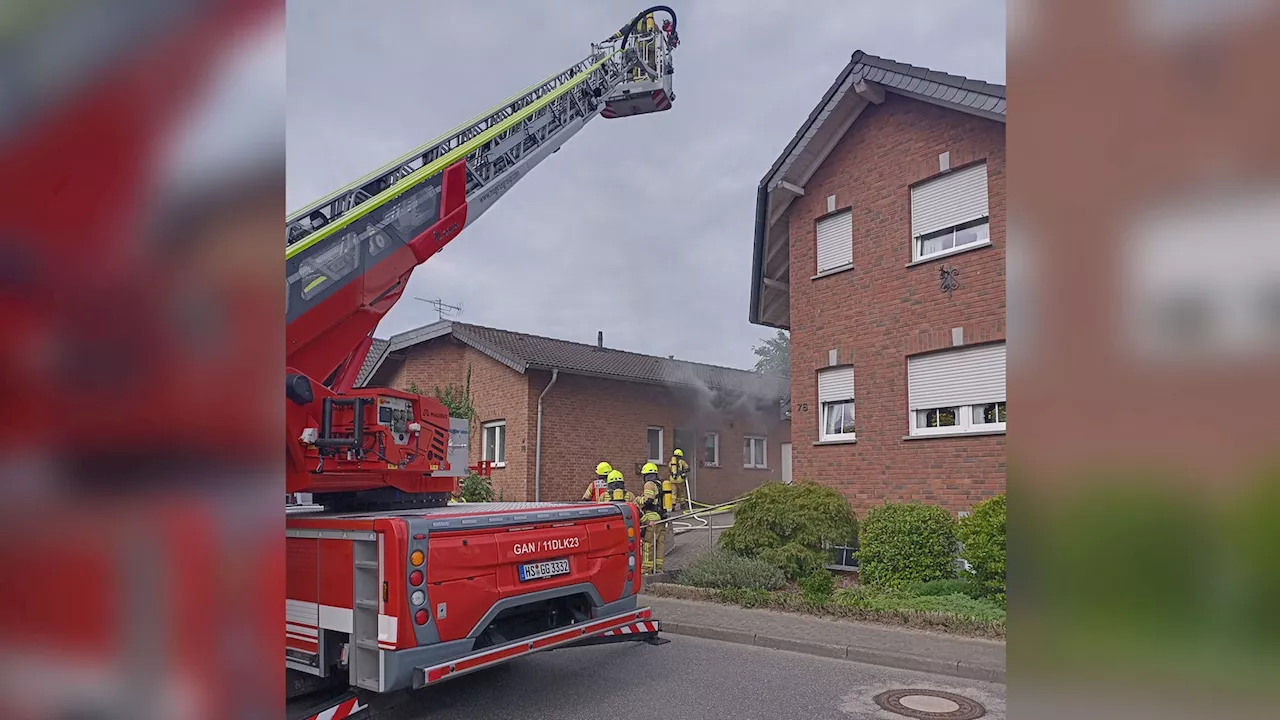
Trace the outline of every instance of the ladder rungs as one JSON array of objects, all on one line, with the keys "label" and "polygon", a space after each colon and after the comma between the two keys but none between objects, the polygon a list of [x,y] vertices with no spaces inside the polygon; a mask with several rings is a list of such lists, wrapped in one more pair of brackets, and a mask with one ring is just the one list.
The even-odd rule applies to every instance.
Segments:
[{"label": "ladder rungs", "polygon": [[378,603],[376,600],[356,599],[354,603],[357,608],[377,610],[378,608]]},{"label": "ladder rungs", "polygon": [[376,641],[365,639],[358,639],[354,642],[358,648],[367,650],[376,651],[380,650],[380,649]]},{"label": "ladder rungs", "polygon": [[376,560],[356,560],[354,563],[355,567],[366,569],[378,569],[379,565]]}]

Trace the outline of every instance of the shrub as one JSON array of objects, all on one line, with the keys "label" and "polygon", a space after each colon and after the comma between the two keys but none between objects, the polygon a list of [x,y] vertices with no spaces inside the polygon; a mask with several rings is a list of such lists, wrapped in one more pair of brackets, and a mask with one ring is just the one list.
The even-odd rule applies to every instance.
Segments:
[{"label": "shrub", "polygon": [[959,577],[955,578],[922,582],[913,582],[906,585],[905,590],[908,594],[916,596],[943,596],[957,594],[964,595],[975,599],[984,597],[986,593],[982,587],[971,577]]},{"label": "shrub", "polygon": [[461,498],[467,502],[492,502],[494,498],[494,491],[489,479],[472,472],[460,482]]},{"label": "shrub", "polygon": [[901,591],[860,586],[851,590],[842,589],[835,592],[831,602],[836,605],[880,612],[905,611],[924,613],[937,613],[960,617],[981,622],[1005,622],[1006,611],[990,600],[973,598],[959,593],[934,596],[913,596]]},{"label": "shrub", "polygon": [[951,514],[941,507],[912,503],[890,503],[871,510],[861,524],[858,556],[860,581],[865,584],[894,588],[903,588],[913,582],[925,582],[953,578],[956,540],[955,521]]},{"label": "shrub", "polygon": [[835,587],[835,582],[830,572],[821,569],[806,576],[798,583],[802,596],[806,603],[816,606],[822,606],[831,600]]},{"label": "shrub", "polygon": [[817,572],[825,572],[824,568],[826,557],[823,553],[804,546],[798,543],[793,542],[778,548],[768,548],[760,552],[758,559],[781,570],[788,579],[795,580],[806,577]]},{"label": "shrub", "polygon": [[681,584],[713,589],[736,588],[767,591],[780,589],[786,585],[786,579],[781,570],[759,559],[748,558],[724,551],[713,550],[700,555],[678,574]]},{"label": "shrub", "polygon": [[857,535],[857,520],[845,497],[837,490],[810,482],[794,484],[767,483],[746,496],[735,509],[733,526],[723,532],[719,542],[722,549],[748,557],[759,557],[784,570],[791,579],[803,578],[825,562],[825,549],[830,545],[848,545]]},{"label": "shrub", "polygon": [[970,516],[960,519],[956,533],[964,546],[963,556],[973,570],[975,579],[985,594],[1003,604],[1006,591],[1005,577],[1006,569],[1006,496],[1002,493],[974,506]]}]

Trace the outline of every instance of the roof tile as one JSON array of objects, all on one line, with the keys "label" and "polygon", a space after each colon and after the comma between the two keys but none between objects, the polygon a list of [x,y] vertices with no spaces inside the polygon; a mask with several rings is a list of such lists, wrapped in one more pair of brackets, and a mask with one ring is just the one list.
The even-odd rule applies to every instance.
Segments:
[{"label": "roof tile", "polygon": [[[790,379],[750,371],[660,357],[464,323],[451,322],[451,331],[454,337],[510,365],[532,369],[558,369],[563,372],[614,378],[619,380],[702,388],[713,391],[726,391],[774,400],[790,396]],[[366,365],[373,364],[366,358]]]}]

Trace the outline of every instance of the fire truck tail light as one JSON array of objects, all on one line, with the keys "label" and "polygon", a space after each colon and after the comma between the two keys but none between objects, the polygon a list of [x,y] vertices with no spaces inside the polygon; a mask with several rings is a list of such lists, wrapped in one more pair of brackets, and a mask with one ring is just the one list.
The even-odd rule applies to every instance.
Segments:
[{"label": "fire truck tail light", "polygon": [[420,609],[414,614],[415,621],[418,625],[422,625],[426,624],[429,618],[426,609]]},{"label": "fire truck tail light", "polygon": [[423,574],[421,571],[416,570],[411,573],[409,578],[411,585],[417,586],[422,584],[424,579]]},{"label": "fire truck tail light", "polygon": [[425,558],[424,553],[420,550],[416,550],[411,553],[410,559],[412,566],[421,566],[423,563]]},{"label": "fire truck tail light", "polygon": [[628,529],[627,527],[627,532],[628,538],[634,538],[635,534],[635,529],[631,527],[629,527]]},{"label": "fire truck tail light", "polygon": [[423,604],[425,600],[425,594],[420,590],[415,590],[411,595],[411,602],[414,606],[418,606]]}]

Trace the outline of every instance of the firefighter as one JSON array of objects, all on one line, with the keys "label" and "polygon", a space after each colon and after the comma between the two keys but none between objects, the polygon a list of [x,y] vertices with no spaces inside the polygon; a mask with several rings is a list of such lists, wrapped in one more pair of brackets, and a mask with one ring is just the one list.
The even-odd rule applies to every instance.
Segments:
[{"label": "firefighter", "polygon": [[593,501],[602,502],[607,500],[608,477],[611,472],[614,472],[612,466],[607,462],[601,461],[596,467],[596,477],[590,482],[585,491],[582,498],[583,501]]},{"label": "firefighter", "polygon": [[689,470],[688,464],[684,459],[683,451],[677,447],[674,452],[668,464],[668,478],[672,485],[672,507],[683,508],[683,502],[689,499],[687,483]]},{"label": "firefighter", "polygon": [[632,500],[632,495],[625,487],[625,478],[622,472],[615,469],[610,472],[607,477],[607,495],[606,500],[613,502],[625,502]]},{"label": "firefighter", "polygon": [[662,572],[663,567],[666,527],[654,524],[666,518],[670,505],[670,494],[666,492],[658,478],[658,466],[650,461],[643,466],[641,472],[644,482],[642,494],[635,498],[641,513],[641,539],[643,550],[642,573]]}]

